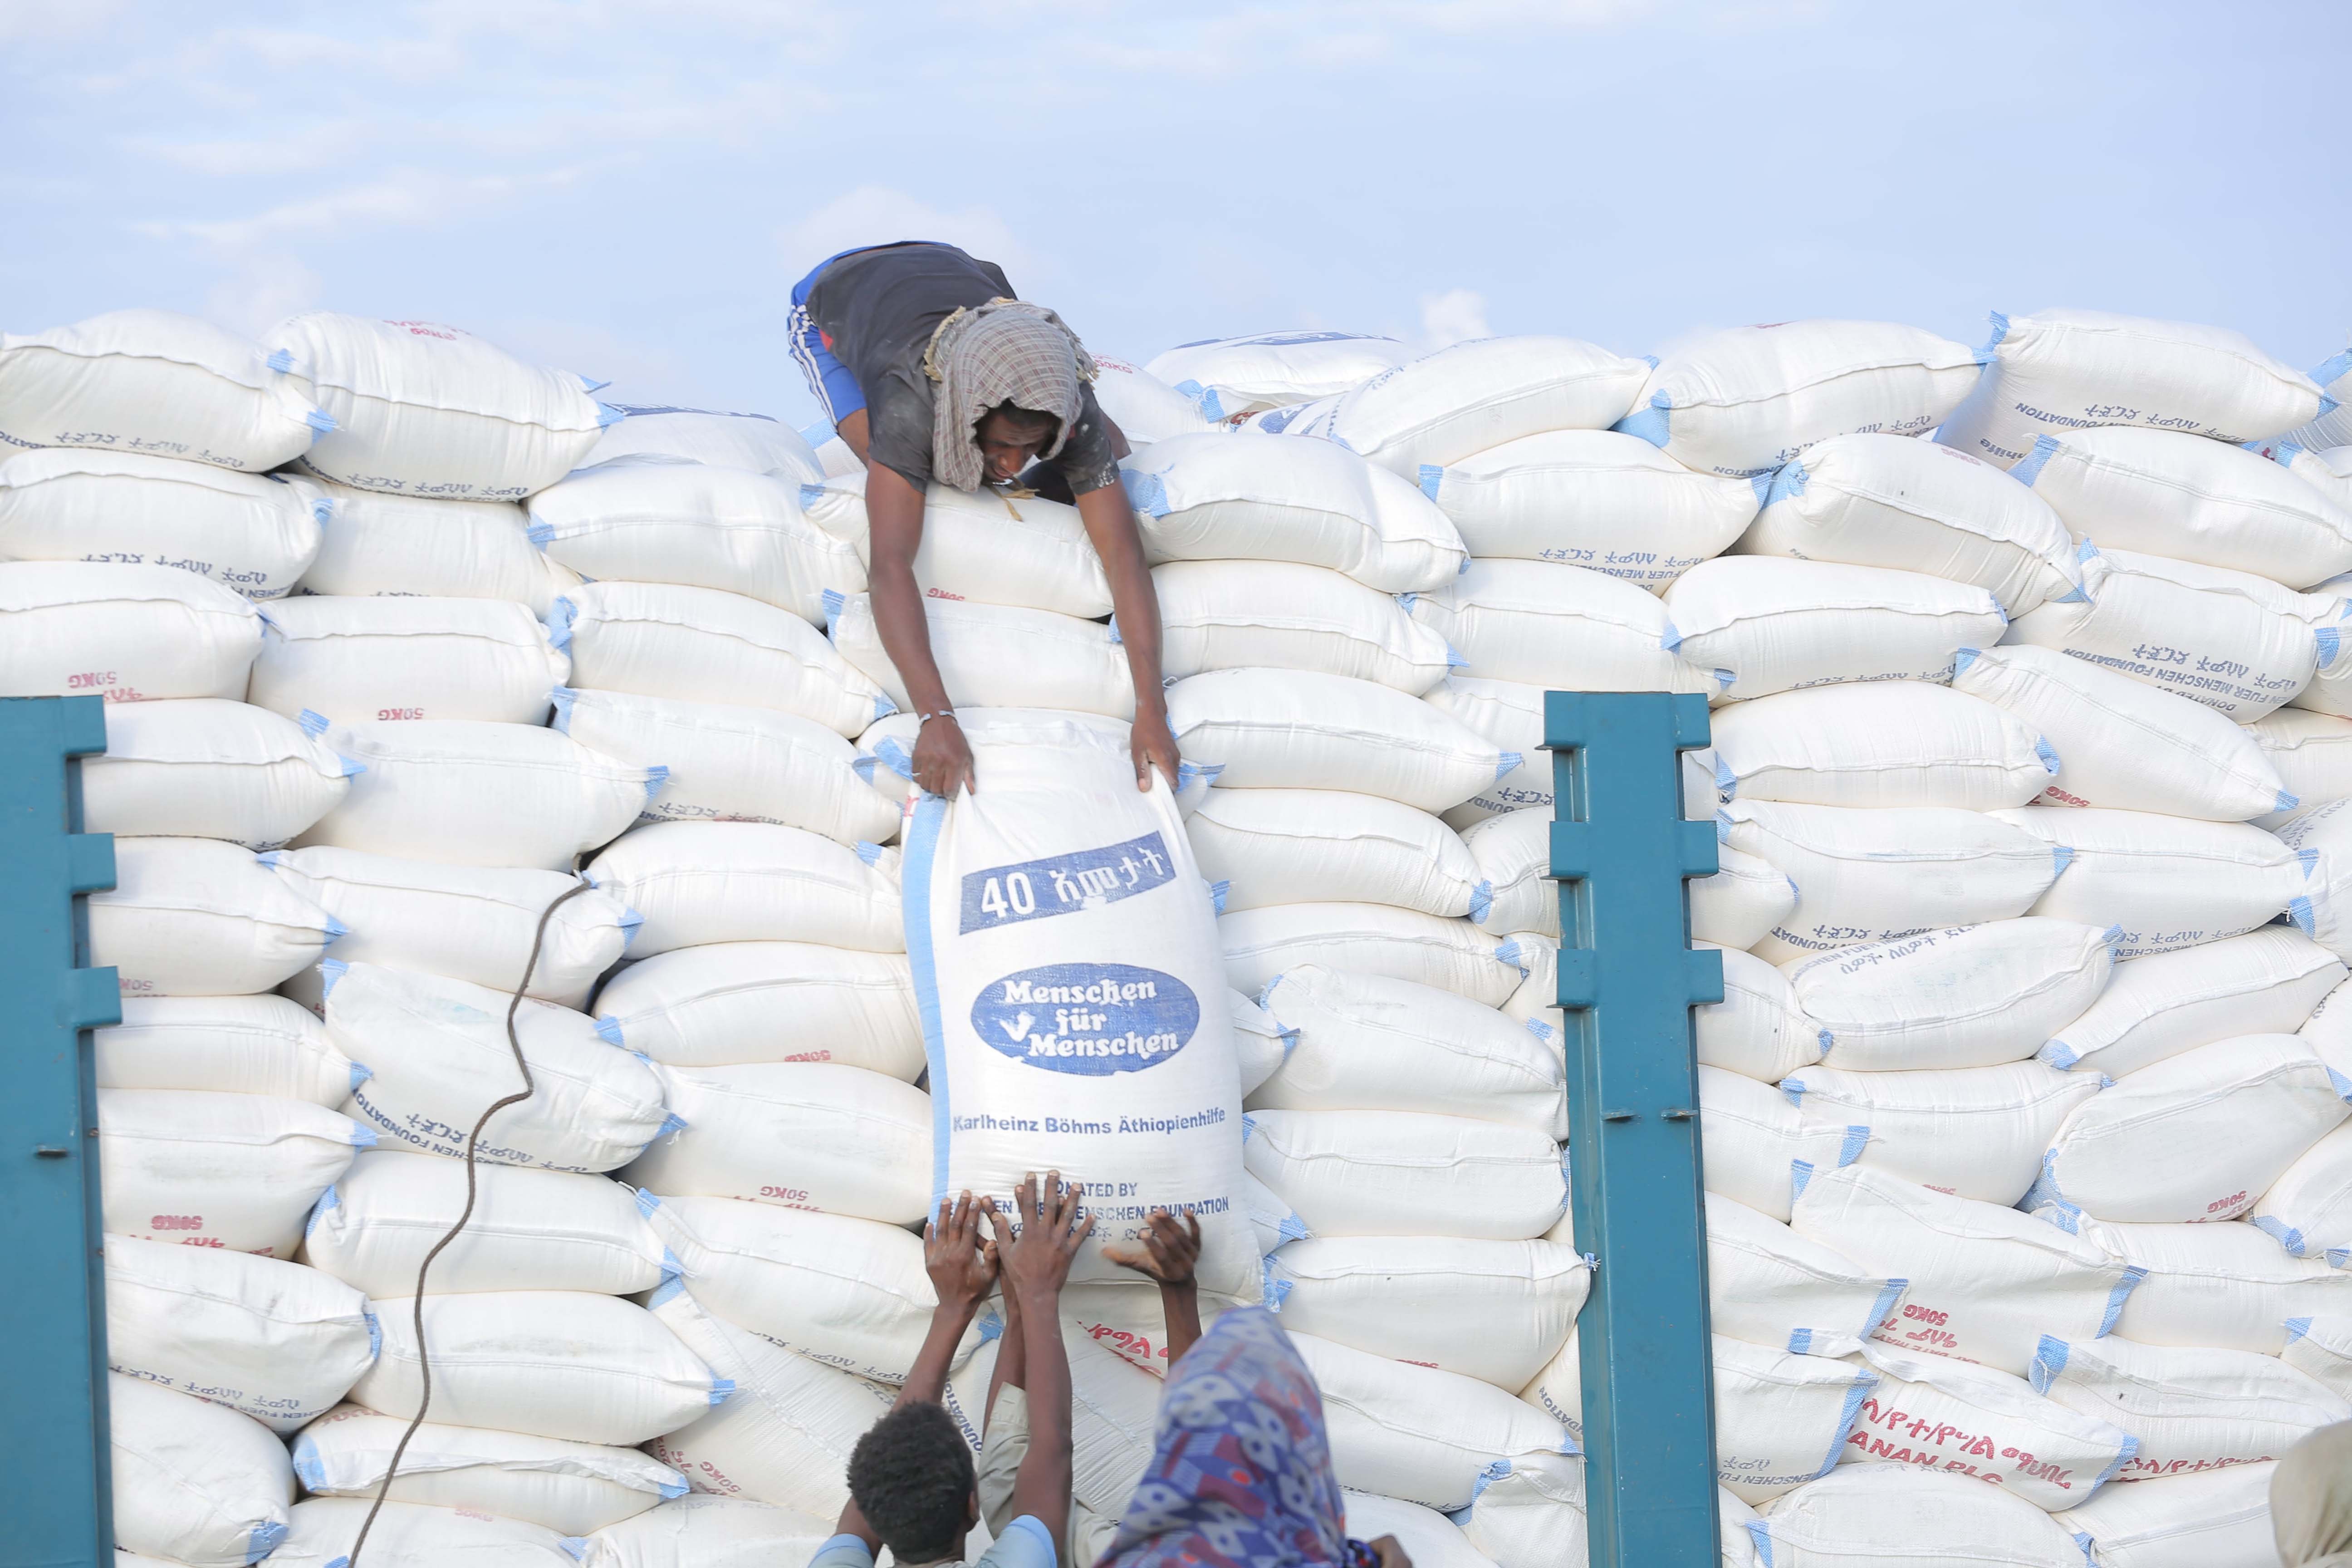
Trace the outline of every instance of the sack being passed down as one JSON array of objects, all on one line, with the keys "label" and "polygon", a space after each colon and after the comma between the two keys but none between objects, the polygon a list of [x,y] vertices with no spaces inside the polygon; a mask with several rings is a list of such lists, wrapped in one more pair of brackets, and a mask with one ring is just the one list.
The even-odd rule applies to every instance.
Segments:
[{"label": "sack being passed down", "polygon": [[1125,744],[1089,727],[1038,714],[968,725],[981,790],[950,800],[923,796],[908,830],[902,874],[908,954],[927,1040],[935,1132],[933,1198],[968,1189],[1007,1204],[1025,1171],[1055,1169],[1083,1184],[1097,1226],[1073,1277],[1116,1278],[1099,1248],[1136,1236],[1154,1205],[1196,1212],[1205,1231],[1200,1281],[1210,1291],[1255,1299],[1257,1253],[1243,1205],[1239,1083],[1213,907],[1164,782],[1139,793]]}]

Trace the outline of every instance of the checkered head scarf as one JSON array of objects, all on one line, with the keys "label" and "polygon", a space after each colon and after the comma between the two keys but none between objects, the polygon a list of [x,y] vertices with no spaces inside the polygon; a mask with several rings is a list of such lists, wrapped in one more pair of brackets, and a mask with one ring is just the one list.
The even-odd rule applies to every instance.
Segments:
[{"label": "checkered head scarf", "polygon": [[1001,297],[981,306],[953,310],[936,328],[923,360],[925,373],[938,384],[934,404],[933,457],[935,474],[943,482],[967,493],[978,491],[987,478],[974,427],[987,412],[1004,403],[1055,417],[1060,423],[1052,445],[1040,455],[1047,459],[1058,455],[1083,412],[1083,384],[1096,378],[1096,365],[1079,341],[1050,309]]}]

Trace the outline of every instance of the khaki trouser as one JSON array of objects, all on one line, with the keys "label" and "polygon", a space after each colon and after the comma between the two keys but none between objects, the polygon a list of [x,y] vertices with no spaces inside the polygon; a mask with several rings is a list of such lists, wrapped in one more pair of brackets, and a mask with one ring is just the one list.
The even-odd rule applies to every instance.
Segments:
[{"label": "khaki trouser", "polygon": [[[1008,1386],[999,1391],[993,1409],[987,1415],[978,1468],[978,1490],[983,1518],[992,1537],[1002,1537],[1012,1518],[1012,1494],[1019,1467],[1029,1451],[1030,1436],[1024,1390]],[[1069,1510],[1068,1540],[1055,1543],[1060,1568],[1089,1568],[1109,1549],[1116,1532],[1118,1520],[1104,1517],[1073,1499]]]}]

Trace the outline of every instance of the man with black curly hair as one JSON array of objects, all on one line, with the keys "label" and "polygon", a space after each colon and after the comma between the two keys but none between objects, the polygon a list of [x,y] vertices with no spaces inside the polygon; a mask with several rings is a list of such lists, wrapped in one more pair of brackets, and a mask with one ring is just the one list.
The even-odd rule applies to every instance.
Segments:
[{"label": "man with black curly hair", "polygon": [[[847,1469],[851,1500],[809,1568],[871,1568],[881,1547],[889,1546],[898,1568],[961,1563],[969,1532],[981,1517],[976,1469],[969,1446],[940,1401],[955,1351],[1000,1274],[1009,1300],[1017,1302],[1027,1387],[1030,1445],[1013,1481],[1011,1522],[980,1560],[981,1568],[1060,1568],[1055,1543],[1066,1537],[1071,1500],[1071,1400],[1068,1362],[1061,1337],[1059,1298],[1074,1258],[1095,1223],[1080,1205],[1082,1188],[1050,1172],[1042,1184],[1033,1172],[1017,1188],[1018,1227],[992,1204],[964,1192],[951,1205],[944,1202],[925,1232],[925,1263],[938,1300],[929,1331],[894,1406],[855,1445]],[[995,1234],[992,1247],[983,1249],[979,1230],[983,1213]]]}]

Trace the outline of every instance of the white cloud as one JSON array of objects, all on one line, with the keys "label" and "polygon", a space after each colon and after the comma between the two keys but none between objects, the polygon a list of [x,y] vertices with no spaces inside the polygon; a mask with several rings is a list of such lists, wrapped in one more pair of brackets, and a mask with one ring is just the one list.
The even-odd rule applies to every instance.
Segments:
[{"label": "white cloud", "polygon": [[934,207],[902,191],[873,184],[856,187],[779,231],[776,238],[788,270],[796,278],[828,257],[845,248],[910,239],[940,241],[959,246],[977,258],[1000,263],[1021,289],[1020,275],[1038,270],[1038,258],[1016,240],[1002,216],[992,207],[975,206],[951,212]]},{"label": "white cloud", "polygon": [[1486,319],[1484,296],[1473,290],[1458,288],[1438,294],[1423,296],[1420,300],[1422,342],[1431,353],[1461,342],[1492,336]]},{"label": "white cloud", "polygon": [[236,252],[299,235],[328,235],[360,226],[424,227],[440,225],[513,200],[520,186],[568,183],[570,171],[551,171],[523,181],[503,176],[459,176],[420,169],[403,169],[381,178],[274,206],[249,217],[205,221],[158,220],[133,224],[134,230],[155,237],[191,237]]},{"label": "white cloud", "polygon": [[322,279],[299,259],[280,252],[255,251],[237,257],[232,270],[207,293],[205,314],[217,324],[249,336],[257,337],[289,315],[320,306],[322,295]]}]

